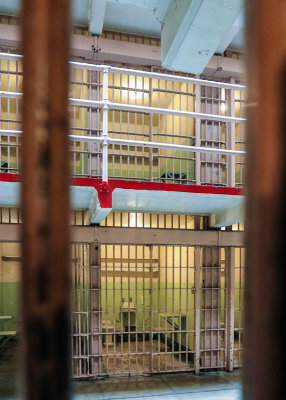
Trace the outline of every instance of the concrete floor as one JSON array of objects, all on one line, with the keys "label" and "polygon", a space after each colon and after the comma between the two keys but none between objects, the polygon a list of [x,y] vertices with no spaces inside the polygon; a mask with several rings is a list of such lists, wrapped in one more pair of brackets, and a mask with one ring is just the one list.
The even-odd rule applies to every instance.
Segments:
[{"label": "concrete floor", "polygon": [[198,376],[191,374],[181,374],[131,378],[114,378],[99,382],[78,382],[74,385],[75,389],[74,400],[87,400],[96,399],[105,400],[126,399],[131,400],[133,399],[154,400],[158,399],[163,400],[183,400],[187,399],[194,400],[238,400],[242,399],[240,376],[240,372],[236,371],[232,373],[218,372],[205,373]]},{"label": "concrete floor", "polygon": [[[98,381],[89,381],[73,382],[73,400],[91,400],[126,399],[130,400],[134,399],[153,400],[182,400],[186,399],[195,400],[242,400],[241,387],[240,371],[237,370],[232,373],[220,372],[209,372],[196,376],[192,373],[161,375],[157,375],[149,377],[122,377],[114,378]],[[21,400],[19,381],[20,382],[19,376],[16,372],[18,362],[16,354],[11,351],[7,351],[7,353],[0,355],[0,400]]]}]

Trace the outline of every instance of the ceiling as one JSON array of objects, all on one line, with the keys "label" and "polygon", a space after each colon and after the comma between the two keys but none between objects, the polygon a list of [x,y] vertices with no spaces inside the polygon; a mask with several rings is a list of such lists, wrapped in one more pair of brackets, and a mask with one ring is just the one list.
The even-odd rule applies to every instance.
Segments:
[{"label": "ceiling", "polygon": [[[74,24],[88,27],[92,35],[100,35],[103,29],[132,34],[161,38],[161,56],[162,66],[168,69],[193,73],[201,73],[213,54],[221,54],[227,49],[242,51],[244,38],[244,23],[243,0],[72,0],[72,18]],[[0,0],[0,13],[14,16],[20,13],[20,0]]]}]

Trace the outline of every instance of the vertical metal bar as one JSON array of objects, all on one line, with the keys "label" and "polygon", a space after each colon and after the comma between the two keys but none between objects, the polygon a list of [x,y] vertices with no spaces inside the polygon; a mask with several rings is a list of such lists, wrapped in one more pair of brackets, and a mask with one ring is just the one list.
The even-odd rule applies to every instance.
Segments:
[{"label": "vertical metal bar", "polygon": [[[178,293],[177,297],[179,297],[179,310],[178,308],[179,319],[178,324],[179,322],[179,331],[178,335],[179,341],[178,339],[179,345],[179,368],[181,371],[182,365],[181,366],[182,346],[182,337],[185,337],[185,335],[182,335],[182,268],[183,270],[182,263],[182,246],[180,246],[179,249],[179,258],[178,262],[179,262],[178,266],[179,274],[179,289],[176,290],[177,294]],[[184,329],[185,329],[185,325],[183,324],[184,325]]]},{"label": "vertical metal bar", "polygon": [[[230,155],[227,158],[227,171],[226,182],[227,186],[231,187],[235,187],[235,157]],[[227,149],[235,150],[235,123],[226,124],[227,134],[226,141],[227,145]],[[227,105],[228,115],[235,118],[235,91],[230,89],[226,92],[228,92],[227,101]],[[235,83],[235,79],[230,77],[230,83]]]},{"label": "vertical metal bar", "polygon": [[143,282],[142,287],[143,293],[142,316],[142,327],[143,335],[142,352],[143,354],[142,359],[142,368],[143,372],[145,369],[145,346],[146,336],[145,317],[145,308],[146,304],[145,287],[145,256],[146,248],[147,247],[143,246],[143,253],[142,251],[143,259],[142,269],[143,271]]},{"label": "vertical metal bar", "polygon": [[161,265],[162,267],[161,260],[161,252],[162,246],[158,246],[158,281],[157,286],[158,284],[157,295],[157,300],[158,298],[157,307],[157,315],[158,335],[158,349],[157,347],[158,355],[158,372],[161,372],[161,353],[160,355],[161,349],[161,323],[160,319],[161,305],[161,298],[160,294],[161,288]]},{"label": "vertical metal bar", "polygon": [[[152,181],[153,181],[153,150],[154,149],[150,148],[149,153],[149,180]],[[153,80],[151,77],[149,80],[149,106],[152,107],[153,103]],[[153,141],[153,114],[149,114],[149,140],[150,142]],[[144,158],[144,148],[142,148],[143,156]],[[145,176],[142,177],[145,178]],[[143,88],[144,90],[144,85]]]},{"label": "vertical metal bar", "polygon": [[22,252],[23,256],[22,279],[22,300],[25,371],[25,398],[30,400],[43,399],[70,399],[70,295],[69,199],[68,112],[68,100],[69,10],[69,1],[31,0],[23,0],[23,58],[24,78],[23,85],[24,97],[22,105],[23,116],[22,201],[23,224],[22,229]]},{"label": "vertical metal bar", "polygon": [[100,248],[97,242],[90,245],[90,254],[89,258],[90,266],[90,308],[91,316],[90,320],[91,328],[90,326],[91,340],[91,349],[92,365],[91,372],[94,377],[101,373],[101,364],[102,344],[101,333],[102,329],[101,312],[101,263]]},{"label": "vertical metal bar", "polygon": [[[88,158],[88,176],[94,177],[98,177],[99,173],[98,166],[98,155],[100,144],[93,142],[88,144],[88,153],[89,151]],[[98,100],[99,96],[98,95],[99,89],[98,91],[99,84],[98,80],[99,74],[97,71],[87,71],[88,75],[88,85],[89,91],[88,95],[90,100]],[[90,108],[88,111],[89,116],[88,120],[89,124],[88,128],[90,136],[98,136],[98,125],[99,113],[98,109]]]},{"label": "vertical metal bar", "polygon": [[167,323],[168,303],[168,264],[169,266],[168,257],[170,247],[168,246],[164,246],[165,252],[165,294],[164,298],[165,304],[165,308],[163,318],[164,316],[164,332],[165,344],[164,348],[165,356],[165,371],[169,370],[168,369],[168,332]]},{"label": "vertical metal bar", "polygon": [[139,305],[138,300],[138,294],[139,290],[138,285],[138,247],[136,244],[135,249],[135,258],[136,262],[135,267],[135,311],[136,309],[135,316],[135,328],[136,332],[135,339],[135,350],[136,354],[135,358],[136,364],[136,374],[138,371],[138,333],[139,329],[138,318]]},{"label": "vertical metal bar", "polygon": [[199,374],[200,370],[200,329],[201,325],[200,321],[201,313],[201,281],[200,277],[201,273],[201,249],[198,245],[195,248],[195,272],[194,270],[195,276],[195,300],[194,298],[195,306],[195,327],[194,325],[195,332],[195,337],[194,348],[195,352],[194,357],[194,363],[195,375]]},{"label": "vertical metal bar", "polygon": [[234,294],[235,286],[234,288],[235,268],[235,249],[232,247],[230,247],[225,249],[226,262],[225,266],[226,276],[226,309],[225,332],[225,338],[226,358],[225,362],[226,366],[226,371],[230,372],[233,370],[234,364],[233,360],[234,356]]},{"label": "vertical metal bar", "polygon": [[284,98],[286,87],[286,53],[285,40],[286,2],[280,1],[254,0],[246,3],[247,27],[247,53],[248,103],[254,106],[248,108],[247,141],[248,139],[247,190],[248,194],[246,208],[247,219],[246,236],[247,254],[246,277],[246,340],[244,386],[244,398],[248,400],[281,399],[286,397],[285,370],[286,349],[285,344],[285,333],[282,325],[285,318],[286,303],[285,246],[284,234],[286,221],[285,206],[286,194],[285,190],[286,172],[285,155],[286,119]]},{"label": "vertical metal bar", "polygon": [[149,315],[150,321],[150,339],[149,337],[150,345],[150,373],[154,372],[153,371],[153,245],[150,245],[149,258],[150,267],[149,271],[150,281],[149,287],[150,295],[150,311]]},{"label": "vertical metal bar", "polygon": [[103,73],[103,96],[102,101],[103,99],[104,105],[102,111],[102,119],[103,117],[102,126],[102,135],[103,139],[102,148],[102,181],[107,183],[108,179],[108,145],[107,141],[108,137],[108,86],[108,68],[104,68]]},{"label": "vertical metal bar", "polygon": [[[200,153],[197,152],[195,156],[195,183],[198,185],[202,184],[201,183],[201,161],[200,157],[201,157]],[[196,84],[195,89],[195,112],[202,112],[201,109],[201,86]],[[195,121],[195,145],[200,147],[201,145],[201,121],[198,117]]]},{"label": "vertical metal bar", "polygon": [[175,341],[175,325],[174,327],[175,319],[174,321],[175,315],[175,268],[175,246],[172,246],[172,261],[170,269],[171,267],[172,279],[172,296],[171,294],[172,302],[171,312],[172,326],[172,371],[174,371],[174,361]]}]

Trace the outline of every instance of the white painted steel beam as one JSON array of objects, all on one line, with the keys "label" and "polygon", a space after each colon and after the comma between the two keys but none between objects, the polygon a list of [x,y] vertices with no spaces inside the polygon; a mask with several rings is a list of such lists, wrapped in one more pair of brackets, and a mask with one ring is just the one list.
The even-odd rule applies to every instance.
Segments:
[{"label": "white painted steel beam", "polygon": [[106,8],[106,0],[90,0],[89,9],[89,32],[93,35],[94,35],[98,36],[102,34],[104,20]]},{"label": "white painted steel beam", "polygon": [[233,40],[244,27],[244,12],[242,11],[237,17],[236,19],[230,28],[227,33],[222,39],[217,49],[216,48],[216,53],[221,54],[225,51]]},{"label": "white painted steel beam", "polygon": [[113,208],[102,208],[98,199],[99,198],[94,199],[94,197],[91,201],[89,209],[90,219],[90,223],[93,224],[100,224],[106,217],[112,209]]},{"label": "white painted steel beam", "polygon": [[212,213],[209,220],[210,222],[210,227],[219,228],[229,226],[243,221],[245,212],[244,211],[244,202],[238,202],[238,203],[231,206],[223,209],[223,210],[213,214]]},{"label": "white painted steel beam", "polygon": [[162,51],[162,65],[168,69],[193,73],[202,73],[207,64],[219,46],[222,40],[231,28],[233,24],[243,9],[243,4],[242,0],[215,1],[203,0],[194,0],[190,2],[189,0],[172,0],[165,17],[161,35]]},{"label": "white painted steel beam", "polygon": [[[177,229],[127,228],[104,227],[92,226],[71,226],[71,241],[74,243],[92,243],[95,241],[106,244],[137,244],[146,245],[150,244],[159,245],[174,245],[199,246],[244,247],[244,232],[236,231],[231,232],[215,230],[181,230]],[[20,242],[20,224],[0,224],[0,242]]]},{"label": "white painted steel beam", "polygon": [[163,0],[159,1],[157,6],[154,11],[156,18],[162,23],[164,20],[166,13],[171,2],[171,0]]}]

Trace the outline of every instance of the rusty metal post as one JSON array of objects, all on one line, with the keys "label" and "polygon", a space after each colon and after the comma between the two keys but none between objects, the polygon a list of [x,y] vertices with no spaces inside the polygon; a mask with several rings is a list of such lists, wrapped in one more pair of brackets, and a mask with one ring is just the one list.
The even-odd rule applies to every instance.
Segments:
[{"label": "rusty metal post", "polygon": [[68,123],[68,89],[69,15],[69,0],[23,0],[23,69],[24,73],[23,90],[23,148],[22,207],[23,217],[22,240],[23,244],[22,297],[25,381],[25,398],[29,400],[50,399],[68,399],[70,394],[70,294],[69,233],[69,186]]},{"label": "rusty metal post", "polygon": [[246,340],[244,384],[244,398],[248,400],[281,399],[286,397],[285,372],[285,364],[286,356],[284,323],[286,311],[286,260],[284,235],[286,223],[286,112],[285,103],[286,81],[286,2],[281,0],[253,0],[246,2],[247,26],[247,49],[248,113],[247,139],[248,143],[247,184],[247,209],[246,244],[247,248],[246,283],[246,318],[245,322],[246,332]]}]

